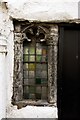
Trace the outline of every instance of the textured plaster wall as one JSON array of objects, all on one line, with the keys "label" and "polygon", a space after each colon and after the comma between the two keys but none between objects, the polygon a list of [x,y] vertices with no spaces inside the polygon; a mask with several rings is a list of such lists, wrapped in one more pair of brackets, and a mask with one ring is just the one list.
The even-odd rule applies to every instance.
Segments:
[{"label": "textured plaster wall", "polygon": [[55,1],[51,0],[39,0],[41,1],[37,0],[25,0],[18,2],[18,5],[16,0],[13,1],[9,0],[8,4],[7,5],[9,9],[9,13],[11,17],[22,19],[25,19],[33,21],[33,20],[44,21],[60,20],[72,19],[77,18],[78,18],[78,0],[68,1],[70,0],[53,0]]},{"label": "textured plaster wall", "polygon": [[[47,118],[52,118],[57,117],[57,107],[36,107],[28,106],[18,110],[17,107],[18,106],[13,106],[11,103],[11,99],[13,92],[12,87],[13,89],[13,78],[14,54],[14,45],[13,26],[13,22],[12,20],[13,18],[21,20],[38,21],[45,21],[49,22],[50,21],[61,20],[78,19],[78,4],[79,0],[54,0],[56,1],[50,0],[19,0],[21,1],[13,0],[1,0],[0,3],[0,36],[4,37],[7,41],[7,55],[0,53],[0,80],[2,80],[0,87],[0,95],[4,94],[3,95],[0,99],[0,119],[3,117],[16,117],[20,118],[21,117],[26,118],[24,117],[33,118],[42,118],[40,117]],[[4,83],[6,83],[5,86],[6,87],[3,87]],[[7,3],[2,3],[2,2],[6,2]],[[4,98],[5,100],[5,101],[3,100]],[[6,72],[1,72],[4,71]],[[3,108],[3,113],[2,111]],[[1,44],[0,46],[1,48]]]}]

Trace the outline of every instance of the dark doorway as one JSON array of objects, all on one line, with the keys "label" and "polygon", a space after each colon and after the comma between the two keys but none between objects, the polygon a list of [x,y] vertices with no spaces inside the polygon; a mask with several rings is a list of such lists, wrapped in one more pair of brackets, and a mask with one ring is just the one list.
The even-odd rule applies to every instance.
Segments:
[{"label": "dark doorway", "polygon": [[59,53],[58,57],[59,55],[58,61],[59,59],[58,64],[58,82],[57,80],[58,84],[58,115],[60,120],[71,119],[71,120],[74,119],[80,118],[79,105],[80,107],[80,83],[79,85],[80,77],[80,25],[77,25],[74,24],[70,25],[64,25],[60,26],[59,37]]}]

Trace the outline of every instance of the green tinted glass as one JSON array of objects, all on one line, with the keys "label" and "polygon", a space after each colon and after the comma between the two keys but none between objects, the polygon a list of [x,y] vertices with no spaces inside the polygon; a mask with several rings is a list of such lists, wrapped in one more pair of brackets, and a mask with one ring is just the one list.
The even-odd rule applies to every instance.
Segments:
[{"label": "green tinted glass", "polygon": [[40,78],[36,78],[36,84],[41,84],[41,79]]},{"label": "green tinted glass", "polygon": [[34,47],[30,47],[29,50],[29,54],[35,54],[35,48]]},{"label": "green tinted glass", "polygon": [[42,49],[38,48],[36,50],[36,54],[37,54],[41,55],[42,53]]},{"label": "green tinted glass", "polygon": [[47,84],[47,79],[41,79],[41,84]]},{"label": "green tinted glass", "polygon": [[35,56],[31,56],[33,55],[29,56],[29,60],[30,62],[34,62],[35,60]]},{"label": "green tinted glass", "polygon": [[36,60],[37,62],[41,62],[42,56],[36,56]]},{"label": "green tinted glass", "polygon": [[28,62],[28,56],[26,55],[24,55],[24,62]]}]

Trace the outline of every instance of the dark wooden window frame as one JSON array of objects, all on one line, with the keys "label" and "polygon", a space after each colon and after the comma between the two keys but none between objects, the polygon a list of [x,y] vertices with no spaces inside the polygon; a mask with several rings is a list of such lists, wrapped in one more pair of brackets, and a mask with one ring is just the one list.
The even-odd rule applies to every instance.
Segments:
[{"label": "dark wooden window frame", "polygon": [[[33,105],[48,106],[56,106],[57,104],[57,59],[58,45],[57,47],[58,41],[58,26],[55,24],[38,23],[31,23],[25,24],[25,22],[17,22],[19,23],[14,22],[14,69],[13,86],[13,90],[12,103],[18,106],[19,108],[23,106],[29,105]],[[48,100],[45,104],[43,101],[32,101],[24,100],[23,97],[23,43],[26,38],[26,31],[31,29],[32,27],[36,26],[37,26],[39,30],[38,32],[44,32],[45,36],[45,40],[47,44],[48,48]]]}]

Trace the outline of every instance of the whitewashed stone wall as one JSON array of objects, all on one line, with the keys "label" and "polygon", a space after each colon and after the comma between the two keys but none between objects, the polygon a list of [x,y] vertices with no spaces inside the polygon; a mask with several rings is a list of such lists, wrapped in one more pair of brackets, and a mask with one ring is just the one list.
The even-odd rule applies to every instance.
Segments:
[{"label": "whitewashed stone wall", "polygon": [[13,79],[14,53],[14,47],[13,22],[13,18],[20,20],[27,20],[32,22],[33,21],[50,22],[61,21],[65,21],[73,19],[78,19],[80,15],[79,14],[79,0],[40,0],[19,0],[21,1],[13,0],[1,0],[0,3],[0,119],[4,117],[21,118],[19,117],[28,118],[56,118],[57,116],[57,108],[55,107],[36,107],[28,106],[21,109],[17,109],[17,106],[13,106],[11,103],[11,99],[13,92]]}]

